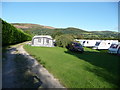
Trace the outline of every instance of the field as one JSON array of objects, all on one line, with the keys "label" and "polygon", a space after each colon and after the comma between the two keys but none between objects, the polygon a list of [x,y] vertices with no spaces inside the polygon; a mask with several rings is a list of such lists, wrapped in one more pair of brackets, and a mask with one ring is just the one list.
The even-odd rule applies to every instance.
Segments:
[{"label": "field", "polygon": [[81,53],[72,52],[67,50],[67,49],[59,47],[50,47],[52,48],[46,47],[34,47],[27,45],[24,46],[24,47],[27,52],[38,60],[48,71],[54,75],[54,77],[58,78],[61,84],[68,88],[112,88],[119,87],[119,83],[118,81],[120,80],[119,77],[120,74],[119,65],[120,64],[119,57],[115,55],[111,55],[104,51],[93,50],[89,48],[84,48],[85,50],[85,52],[81,54]]}]

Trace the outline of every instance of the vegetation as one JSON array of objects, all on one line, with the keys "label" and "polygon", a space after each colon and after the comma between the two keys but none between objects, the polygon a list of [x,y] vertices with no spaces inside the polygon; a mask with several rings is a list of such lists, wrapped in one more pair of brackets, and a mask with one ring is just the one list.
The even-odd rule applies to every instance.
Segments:
[{"label": "vegetation", "polygon": [[2,20],[1,19],[2,23],[2,45],[7,45],[19,43],[24,41],[31,40],[31,36],[28,34],[24,32],[20,29],[15,28],[14,26]]},{"label": "vegetation", "polygon": [[119,66],[119,57],[114,55],[109,54],[105,51],[101,51],[93,50],[89,48],[84,48],[85,50],[86,51],[82,54],[69,51],[65,48],[57,47],[50,47],[52,48],[46,47],[34,47],[27,45],[24,46],[24,47],[26,51],[30,53],[33,57],[34,56],[42,65],[44,61],[44,67],[57,78],[58,78],[63,85],[68,88],[112,88],[119,87],[119,81],[120,81],[119,77],[120,73]]},{"label": "vegetation", "polygon": [[74,40],[73,36],[72,36],[68,34],[62,34],[64,35],[56,36],[55,40],[56,38],[56,45],[61,47],[65,47],[73,41],[74,41]]},{"label": "vegetation", "polygon": [[63,35],[63,33],[59,31],[55,31],[57,32],[53,32],[52,36],[55,40],[55,37],[62,35]]},{"label": "vegetation", "polygon": [[58,35],[61,34],[70,34],[74,36],[75,38],[82,39],[115,39],[119,40],[118,39],[120,40],[118,37],[119,35],[120,37],[120,33],[116,32],[108,31],[93,31],[89,32],[81,29],[71,27],[67,28],[56,28],[45,26],[34,24],[26,24],[18,23],[14,23],[12,24],[18,28],[20,28],[24,31],[28,30],[29,31],[33,34],[36,35],[49,35],[53,36],[54,39],[55,37],[55,35],[58,34]]},{"label": "vegetation", "polygon": [[25,30],[24,32],[31,36],[34,36],[34,34],[32,34],[29,30]]},{"label": "vegetation", "polygon": [[102,36],[101,39],[116,39],[120,40],[119,38],[120,34],[119,36],[120,33],[111,31],[91,31],[97,35],[101,35]]}]

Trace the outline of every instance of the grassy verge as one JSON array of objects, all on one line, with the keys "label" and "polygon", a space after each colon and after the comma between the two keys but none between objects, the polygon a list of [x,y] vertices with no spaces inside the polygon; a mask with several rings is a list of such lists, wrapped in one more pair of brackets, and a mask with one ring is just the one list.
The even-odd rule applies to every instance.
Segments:
[{"label": "grassy verge", "polygon": [[113,88],[118,87],[119,75],[120,74],[119,69],[119,57],[117,56],[111,55],[105,52],[101,51],[93,50],[89,48],[85,48],[85,52],[82,54],[69,51],[67,49],[58,47],[50,47],[52,48],[46,47],[34,47],[27,45],[24,46],[24,47],[26,51],[35,57],[39,62],[43,64],[48,71],[52,73],[55,77],[59,79],[62,84],[66,87],[71,88]]}]

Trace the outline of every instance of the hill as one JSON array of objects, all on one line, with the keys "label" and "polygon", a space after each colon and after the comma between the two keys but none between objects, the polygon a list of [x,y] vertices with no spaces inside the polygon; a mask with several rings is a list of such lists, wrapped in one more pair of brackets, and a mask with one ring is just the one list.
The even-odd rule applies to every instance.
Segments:
[{"label": "hill", "polygon": [[72,27],[64,28],[56,28],[48,26],[46,26],[35,24],[21,23],[12,23],[12,25],[13,25],[17,28],[19,28],[23,30],[24,31],[28,31],[34,35],[41,35],[41,34],[45,35],[49,34],[47,35],[51,35],[56,32],[60,32],[64,34],[71,34],[75,36],[77,38],[79,38],[84,39],[82,38],[87,39],[118,39],[118,32],[108,31],[88,31],[77,28]]},{"label": "hill", "polygon": [[56,29],[54,27],[46,26],[35,24],[23,23],[10,23],[13,24],[16,28],[20,28],[25,30],[30,29],[30,30],[43,29]]},{"label": "hill", "polygon": [[107,36],[107,38],[118,38],[119,33],[118,32],[108,31],[92,31],[92,33],[95,33],[97,35],[101,35],[103,38]]}]

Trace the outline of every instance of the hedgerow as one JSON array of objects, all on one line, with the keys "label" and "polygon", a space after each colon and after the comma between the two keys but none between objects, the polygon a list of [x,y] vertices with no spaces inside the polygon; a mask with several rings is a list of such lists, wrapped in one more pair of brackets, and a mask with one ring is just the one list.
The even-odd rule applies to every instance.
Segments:
[{"label": "hedgerow", "polygon": [[7,45],[14,44],[26,41],[31,40],[32,37],[26,33],[24,32],[20,29],[15,28],[14,26],[10,24],[3,20],[2,21],[2,45]]}]

